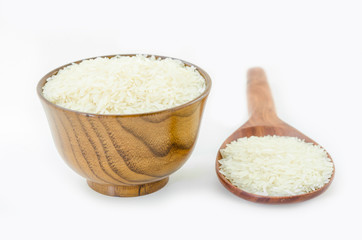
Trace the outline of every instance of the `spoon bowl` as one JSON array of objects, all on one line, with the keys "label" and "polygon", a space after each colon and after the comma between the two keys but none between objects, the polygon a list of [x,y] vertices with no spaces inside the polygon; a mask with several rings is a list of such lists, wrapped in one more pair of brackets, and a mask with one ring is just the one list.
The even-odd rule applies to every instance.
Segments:
[{"label": "spoon bowl", "polygon": [[[239,138],[255,136],[261,137],[269,135],[296,137],[304,140],[315,145],[320,145],[296,129],[279,119],[276,113],[272,96],[265,73],[262,68],[253,68],[248,71],[248,85],[247,89],[249,114],[250,116],[249,120],[228,137],[221,146],[218,152],[216,160],[216,170],[218,178],[225,188],[234,194],[240,197],[253,202],[274,204],[287,203],[292,203],[304,201],[315,197],[327,190],[333,180],[335,172],[335,168],[333,165],[333,172],[329,182],[324,185],[323,187],[304,194],[289,196],[267,196],[259,195],[247,192],[235,186],[219,171],[220,167],[219,159],[222,159],[220,149],[224,149],[226,145]],[[332,159],[328,153],[327,154],[333,163]]]}]

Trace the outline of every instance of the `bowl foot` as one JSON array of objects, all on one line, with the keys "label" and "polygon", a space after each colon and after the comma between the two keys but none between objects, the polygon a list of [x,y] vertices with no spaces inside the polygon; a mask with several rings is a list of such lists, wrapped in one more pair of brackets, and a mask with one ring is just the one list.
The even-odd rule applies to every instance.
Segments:
[{"label": "bowl foot", "polygon": [[94,190],[99,193],[110,196],[128,197],[132,197],[146,195],[154,192],[157,191],[166,185],[169,179],[169,177],[168,177],[159,181],[138,185],[120,185],[102,184],[94,182],[87,180],[88,185]]}]

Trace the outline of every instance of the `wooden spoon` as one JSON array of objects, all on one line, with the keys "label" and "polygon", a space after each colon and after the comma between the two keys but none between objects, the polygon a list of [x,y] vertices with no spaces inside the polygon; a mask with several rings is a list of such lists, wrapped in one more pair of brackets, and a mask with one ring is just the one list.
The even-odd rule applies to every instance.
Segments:
[{"label": "wooden spoon", "polygon": [[[227,138],[219,149],[216,161],[216,169],[217,175],[221,183],[231,192],[240,197],[253,202],[266,203],[272,204],[301,202],[317,196],[324,192],[329,186],[334,178],[335,170],[333,165],[333,172],[329,182],[319,189],[308,193],[299,195],[278,197],[274,196],[264,196],[246,192],[231,184],[219,170],[220,166],[219,161],[222,158],[220,150],[225,148],[227,144],[241,137],[260,136],[274,135],[283,136],[297,137],[311,143],[318,145],[317,143],[294,128],[279,119],[276,113],[272,96],[265,73],[262,68],[253,68],[248,71],[247,77],[248,79],[247,87],[248,107],[250,117],[248,121]],[[331,159],[330,155],[327,153],[329,158]]]}]

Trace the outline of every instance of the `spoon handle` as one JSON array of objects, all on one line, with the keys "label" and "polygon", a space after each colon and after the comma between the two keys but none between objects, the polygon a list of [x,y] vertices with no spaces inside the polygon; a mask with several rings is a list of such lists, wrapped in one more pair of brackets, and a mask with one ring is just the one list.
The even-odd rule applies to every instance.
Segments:
[{"label": "spoon handle", "polygon": [[267,81],[266,75],[263,69],[256,67],[257,68],[252,68],[248,70],[247,77],[248,81],[247,85],[248,107],[250,119],[249,121],[255,123],[271,123],[278,119],[275,108],[274,103],[269,85]]}]

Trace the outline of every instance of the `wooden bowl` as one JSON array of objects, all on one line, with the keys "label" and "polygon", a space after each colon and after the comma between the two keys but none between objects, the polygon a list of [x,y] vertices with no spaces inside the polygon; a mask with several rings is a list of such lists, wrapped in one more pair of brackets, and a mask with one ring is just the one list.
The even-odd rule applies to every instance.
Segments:
[{"label": "wooden bowl", "polygon": [[[93,190],[106,195],[127,197],[144,195],[157,191],[166,185],[170,175],[182,166],[191,154],[195,144],[206,100],[211,88],[211,80],[207,73],[200,68],[194,65],[181,60],[185,65],[194,66],[204,78],[206,82],[206,89],[199,97],[182,105],[173,108],[155,112],[123,115],[119,114],[108,115],[102,114],[94,114],[70,110],[54,104],[44,98],[42,91],[47,79],[69,64],[60,67],[46,74],[37,85],[37,92],[40,98],[46,114],[57,150],[68,165],[80,175],[87,179],[88,184]],[[103,56],[110,58],[117,55]],[[167,58],[162,56],[156,56],[156,58]],[[133,55],[119,55],[121,56],[135,56]]]}]

